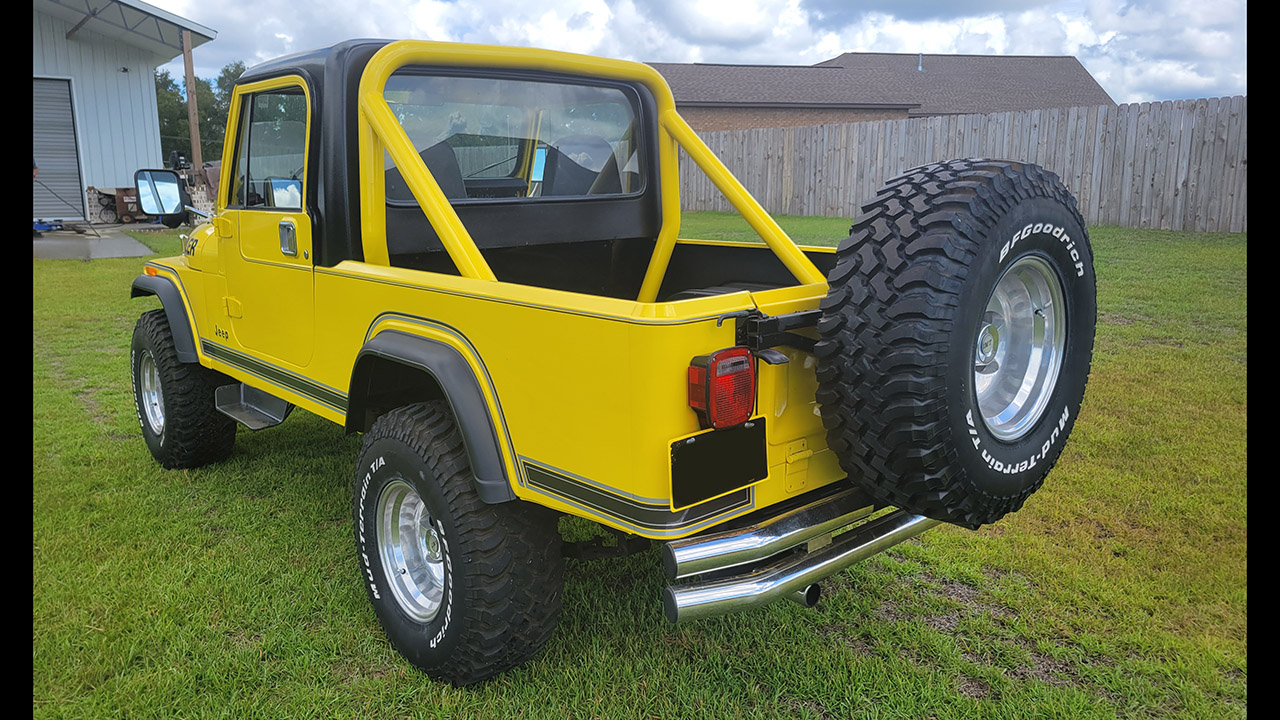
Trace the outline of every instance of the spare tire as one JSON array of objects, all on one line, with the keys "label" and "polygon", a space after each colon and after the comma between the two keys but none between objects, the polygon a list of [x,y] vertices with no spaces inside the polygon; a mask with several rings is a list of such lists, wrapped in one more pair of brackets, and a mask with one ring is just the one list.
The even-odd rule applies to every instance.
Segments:
[{"label": "spare tire", "polygon": [[822,308],[817,347],[818,400],[829,444],[850,477],[880,502],[973,529],[1020,508],[1055,463],[1077,418],[1090,369],[1096,319],[1096,281],[1087,233],[1073,197],[1054,174],[1030,163],[969,159],[918,167],[889,182],[867,206],[839,247]]}]

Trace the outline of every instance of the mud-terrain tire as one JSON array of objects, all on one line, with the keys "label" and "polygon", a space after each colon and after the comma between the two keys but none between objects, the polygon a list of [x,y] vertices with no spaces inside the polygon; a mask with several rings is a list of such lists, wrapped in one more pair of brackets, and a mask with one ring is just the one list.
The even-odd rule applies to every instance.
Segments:
[{"label": "mud-terrain tire", "polygon": [[436,401],[402,407],[380,416],[364,439],[353,482],[353,522],[359,571],[368,596],[390,642],[403,657],[431,677],[460,686],[472,684],[524,663],[538,652],[552,636],[561,606],[564,566],[556,513],[540,506],[518,501],[491,505],[483,503],[475,491],[466,448],[446,403]]},{"label": "mud-terrain tire", "polygon": [[973,529],[1021,508],[1055,463],[1077,418],[1090,369],[1096,319],[1096,281],[1087,233],[1075,201],[1054,174],[1032,164],[972,159],[923,166],[889,182],[867,206],[839,247],[822,308],[816,351],[820,409],[830,446],[851,478],[880,502]]},{"label": "mud-terrain tire", "polygon": [[194,468],[225,459],[233,451],[236,429],[235,421],[216,409],[214,395],[216,387],[234,382],[222,374],[194,363],[183,363],[178,358],[170,326],[163,310],[153,310],[142,314],[135,326],[131,344],[131,378],[137,416],[148,448],[155,459],[165,468]]}]

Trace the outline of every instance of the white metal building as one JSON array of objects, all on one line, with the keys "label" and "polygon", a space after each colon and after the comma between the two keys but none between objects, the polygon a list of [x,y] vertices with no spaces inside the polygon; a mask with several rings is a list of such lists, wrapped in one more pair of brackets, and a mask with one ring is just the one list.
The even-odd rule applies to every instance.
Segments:
[{"label": "white metal building", "polygon": [[33,182],[33,220],[90,220],[86,188],[131,187],[136,169],[163,167],[154,76],[156,68],[181,55],[181,31],[190,30],[193,48],[217,37],[215,31],[137,0],[33,0],[33,148],[41,185]]}]

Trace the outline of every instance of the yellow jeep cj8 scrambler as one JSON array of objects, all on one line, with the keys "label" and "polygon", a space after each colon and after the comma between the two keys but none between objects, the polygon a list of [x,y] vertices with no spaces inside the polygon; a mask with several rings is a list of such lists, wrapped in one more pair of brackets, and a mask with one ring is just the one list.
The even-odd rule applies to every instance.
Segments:
[{"label": "yellow jeep cj8 scrambler", "polygon": [[[943,521],[974,529],[1020,507],[1054,464],[1078,414],[1090,366],[1095,322],[1095,278],[1086,231],[1073,199],[1055,175],[1025,163],[971,159],[919,167],[892,181],[866,206],[839,248],[798,248],[679,116],[666,81],[649,65],[539,50],[412,41],[352,41],[256,66],[240,77],[232,99],[215,213],[185,238],[182,256],[148,262],[132,294],[157,296],[164,308],[142,314],[132,337],[132,380],[143,437],[160,464],[177,469],[215,462],[231,454],[238,423],[255,430],[281,423],[295,405],[364,435],[353,479],[353,527],[359,575],[390,642],[415,666],[453,684],[473,683],[526,661],[549,639],[560,609],[565,553],[591,554],[589,546],[562,542],[556,527],[561,514],[581,516],[616,531],[618,555],[658,540],[669,583],[661,602],[674,623],[786,599],[812,606],[822,579]],[[765,243],[734,244],[680,238],[679,151],[711,178]],[[139,171],[139,193],[148,214],[182,213],[178,179],[167,171]]]}]

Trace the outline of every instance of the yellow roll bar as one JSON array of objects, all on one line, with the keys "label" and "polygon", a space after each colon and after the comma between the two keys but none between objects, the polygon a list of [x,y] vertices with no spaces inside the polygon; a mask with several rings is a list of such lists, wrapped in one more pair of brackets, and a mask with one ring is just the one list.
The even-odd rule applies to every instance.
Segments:
[{"label": "yellow roll bar", "polygon": [[780,259],[797,280],[804,284],[822,283],[826,281],[825,277],[736,178],[687,123],[674,109],[660,113],[660,126],[669,133]]},{"label": "yellow roll bar", "polygon": [[393,71],[408,65],[527,69],[642,83],[653,93],[659,117],[658,174],[663,222],[637,300],[654,303],[678,237],[680,222],[678,151],[682,147],[802,284],[826,282],[822,274],[678,114],[672,94],[664,78],[652,67],[638,63],[545,50],[404,40],[387,44],[371,58],[360,81],[358,124],[362,239],[366,263],[389,265],[386,241],[384,183],[382,161],[384,151],[390,155],[462,277],[493,281],[497,279],[385,100],[385,86]]}]

